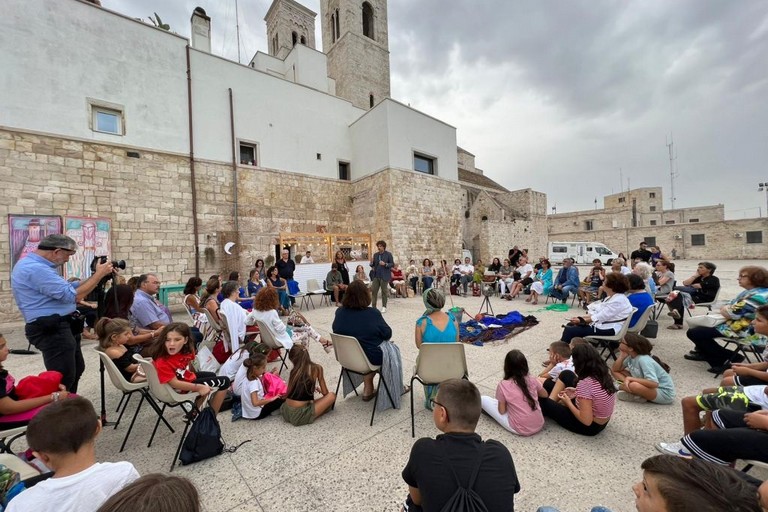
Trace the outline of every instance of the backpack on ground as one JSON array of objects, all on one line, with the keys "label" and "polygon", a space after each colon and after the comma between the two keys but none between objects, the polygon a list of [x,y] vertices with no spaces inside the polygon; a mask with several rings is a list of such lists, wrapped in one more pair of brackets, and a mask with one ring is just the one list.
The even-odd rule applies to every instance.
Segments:
[{"label": "backpack on ground", "polygon": [[183,466],[213,457],[222,453],[224,448],[224,444],[221,438],[221,430],[214,411],[211,407],[205,407],[199,414],[191,426],[184,442],[182,448],[179,458]]},{"label": "backpack on ground", "polygon": [[481,447],[479,451],[479,459],[477,463],[466,487],[462,486],[448,458],[445,446],[443,446],[443,455],[446,464],[450,469],[457,487],[455,491],[441,509],[441,512],[489,512],[482,499],[473,489],[477,477],[482,463],[483,454],[485,446],[485,442],[481,442]]}]

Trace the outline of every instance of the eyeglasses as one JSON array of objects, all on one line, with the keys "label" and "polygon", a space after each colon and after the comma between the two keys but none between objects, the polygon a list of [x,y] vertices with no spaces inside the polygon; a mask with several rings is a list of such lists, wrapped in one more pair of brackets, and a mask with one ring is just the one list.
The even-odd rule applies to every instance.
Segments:
[{"label": "eyeglasses", "polygon": [[74,255],[77,251],[76,250],[72,250],[64,248],[58,248],[55,250],[59,250],[64,251],[70,255]]},{"label": "eyeglasses", "polygon": [[430,400],[430,405],[434,411],[435,405],[437,405],[441,407],[445,410],[447,416],[448,412],[448,411],[446,407],[442,404],[433,399]]},{"label": "eyeglasses", "polygon": [[738,275],[737,279],[749,278],[748,277],[750,276],[746,275]]}]

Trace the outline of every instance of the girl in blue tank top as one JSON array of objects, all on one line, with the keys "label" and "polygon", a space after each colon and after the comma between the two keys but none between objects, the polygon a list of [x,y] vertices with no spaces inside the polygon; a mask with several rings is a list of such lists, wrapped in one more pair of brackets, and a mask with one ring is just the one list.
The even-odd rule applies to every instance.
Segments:
[{"label": "girl in blue tank top", "polygon": [[[421,347],[422,343],[454,343],[459,341],[459,333],[458,322],[451,312],[447,313],[441,311],[445,304],[445,294],[440,290],[433,287],[424,291],[423,296],[423,301],[426,309],[422,316],[416,321],[415,334],[415,340],[417,348]],[[425,408],[432,410],[429,402],[437,395],[438,385],[425,386]]]}]

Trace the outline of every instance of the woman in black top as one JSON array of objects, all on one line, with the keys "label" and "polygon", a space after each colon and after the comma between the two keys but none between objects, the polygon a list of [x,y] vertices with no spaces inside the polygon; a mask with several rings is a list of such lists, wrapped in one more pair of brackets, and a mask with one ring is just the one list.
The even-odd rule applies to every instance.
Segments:
[{"label": "woman in black top", "polygon": [[[689,293],[694,304],[702,303],[708,303],[714,301],[717,296],[720,286],[719,278],[713,275],[716,269],[716,265],[710,262],[700,262],[694,275],[683,281],[683,286],[675,287],[675,290]],[[674,321],[673,325],[667,328],[674,329],[683,329],[684,300],[682,294],[678,293],[674,297],[669,299],[667,303],[670,310],[669,315],[673,317]]]},{"label": "woman in black top", "polygon": [[345,257],[342,251],[337,251],[335,255],[335,260],[333,261],[337,264],[337,268],[342,275],[342,280],[343,284],[348,285],[350,284],[349,272],[346,261]]},{"label": "woman in black top", "polygon": [[[289,378],[286,400],[281,407],[281,414],[285,421],[297,426],[313,423],[316,418],[329,411],[335,402],[336,395],[328,390],[324,377],[322,366],[312,362],[305,346],[296,343],[289,352],[289,358],[293,366]],[[315,400],[316,383],[322,397]]]}]

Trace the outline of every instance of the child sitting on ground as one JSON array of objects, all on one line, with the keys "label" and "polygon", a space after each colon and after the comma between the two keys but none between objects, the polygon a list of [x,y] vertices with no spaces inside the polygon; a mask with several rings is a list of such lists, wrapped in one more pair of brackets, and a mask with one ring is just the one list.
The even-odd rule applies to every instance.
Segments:
[{"label": "child sitting on ground", "polygon": [[103,316],[96,324],[94,329],[99,340],[99,349],[108,355],[122,375],[128,382],[141,382],[147,379],[138,365],[132,358],[134,353],[125,346],[132,336],[132,329],[130,324],[127,320],[120,318],[111,319]]},{"label": "child sitting on ground", "polygon": [[67,398],[68,393],[62,385],[59,391],[36,398],[19,399],[15,391],[15,379],[2,366],[10,353],[5,338],[0,333],[0,431],[24,426],[44,407],[60,399]]},{"label": "child sitting on ground", "polygon": [[95,455],[95,440],[101,430],[101,425],[92,404],[83,397],[73,397],[47,406],[30,421],[26,435],[28,445],[38,459],[55,472],[54,477],[43,481],[13,498],[8,505],[6,512],[58,512],[65,511],[92,512],[97,510],[103,502],[123,487],[139,477],[133,465],[125,461],[113,463],[97,463]]},{"label": "child sitting on ground", "polygon": [[217,376],[211,372],[194,372],[191,364],[195,358],[194,342],[189,326],[183,323],[171,323],[164,327],[157,341],[151,349],[151,356],[161,384],[168,384],[179,392],[197,392],[201,395],[197,403],[198,407],[202,405],[204,398],[215,388],[219,390],[211,398],[209,403],[214,412],[218,413],[225,397],[225,391],[230,387],[230,379],[224,376]]},{"label": "child sitting on ground", "polygon": [[544,419],[537,398],[546,397],[547,393],[540,382],[530,374],[527,360],[520,350],[515,349],[507,353],[504,363],[504,378],[497,386],[495,399],[488,396],[481,396],[481,408],[503,427],[514,434],[525,436],[530,436],[540,431],[544,425]]},{"label": "child sitting on ground", "polygon": [[[285,402],[280,409],[283,419],[294,426],[299,426],[313,423],[317,418],[330,410],[336,400],[336,395],[328,390],[324,377],[322,366],[311,361],[310,356],[306,348],[301,345],[294,345],[288,354],[293,367],[290,374]],[[323,396],[319,399],[315,399],[316,390]]]},{"label": "child sitting on ground", "polygon": [[671,404],[675,396],[674,384],[669,374],[669,366],[664,363],[657,357],[651,355],[652,346],[649,340],[639,334],[629,333],[624,338],[620,344],[620,353],[619,357],[612,366],[612,373],[615,379],[621,382],[617,399],[625,401],[644,402],[649,401],[659,404]]},{"label": "child sitting on ground", "polygon": [[573,371],[573,363],[571,357],[571,347],[567,343],[560,341],[552,342],[548,350],[549,354],[549,359],[545,368],[538,376],[538,380],[543,386],[547,393],[551,393],[559,375],[564,370],[569,370]]},{"label": "child sitting on ground", "polygon": [[243,365],[246,370],[241,378],[242,382],[236,381],[235,388],[240,394],[242,409],[242,418],[260,420],[267,417],[281,406],[285,401],[284,397],[277,395],[267,396],[266,388],[262,379],[266,371],[267,357],[262,354],[255,354],[244,361]]}]

